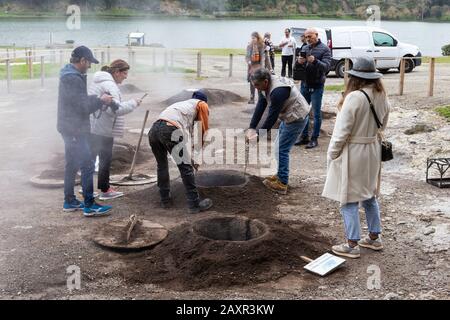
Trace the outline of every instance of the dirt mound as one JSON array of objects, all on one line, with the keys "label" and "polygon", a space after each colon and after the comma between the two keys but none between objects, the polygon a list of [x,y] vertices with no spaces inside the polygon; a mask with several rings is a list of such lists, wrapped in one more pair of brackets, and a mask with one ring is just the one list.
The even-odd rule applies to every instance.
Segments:
[{"label": "dirt mound", "polygon": [[[200,89],[208,96],[208,106],[218,106],[223,105],[230,104],[234,102],[243,102],[244,98],[228,90],[212,89],[204,88],[206,89]],[[193,93],[197,89],[187,89],[175,95],[163,102],[164,104],[168,105],[168,106],[181,101],[187,100],[191,98]]]},{"label": "dirt mound", "polygon": [[[135,147],[129,144],[122,142],[116,142],[113,146],[113,154],[111,168],[112,173],[121,173],[125,171],[130,170],[134,155],[135,151]],[[64,179],[65,163],[65,158],[64,154],[60,153],[54,155],[53,159],[49,161],[49,166],[51,169],[44,170],[39,176],[40,179]],[[149,160],[151,157],[150,151],[145,149],[142,145],[138,153],[137,162],[139,164]]]},{"label": "dirt mound", "polygon": [[225,288],[232,286],[242,286],[279,279],[293,271],[300,271],[305,264],[298,256],[302,255],[317,257],[325,252],[329,247],[331,241],[318,235],[313,227],[268,218],[259,220],[267,225],[268,233],[264,237],[250,241],[216,241],[201,236],[194,232],[191,224],[186,224],[178,227],[171,231],[165,241],[153,250],[132,261],[122,273],[125,278],[132,282],[157,284],[176,290],[195,290],[212,287]]},{"label": "dirt mound", "polygon": [[[286,222],[274,218],[279,202],[279,197],[265,188],[260,177],[250,176],[248,182],[239,194],[231,197],[220,188],[199,188],[200,195],[213,199],[214,205],[211,210],[222,214],[211,214],[210,219],[235,219],[239,221],[233,224],[239,233],[237,239],[232,232],[224,232],[221,224],[205,229],[203,224],[206,219],[176,227],[170,231],[168,237],[155,249],[140,254],[123,256],[126,267],[119,271],[120,275],[132,283],[152,283],[176,290],[195,290],[211,287],[226,288],[232,286],[242,286],[275,280],[284,276],[293,271],[299,272],[305,263],[298,257],[303,254],[314,258],[321,255],[330,247],[331,241],[316,232],[314,226],[300,223]],[[131,195],[129,200],[139,202],[141,206],[147,206],[147,202],[159,202],[157,187],[153,186],[145,190],[141,190]],[[179,178],[172,182],[171,190],[174,202],[174,210],[186,207],[184,188]],[[208,238],[200,230],[207,230]],[[250,225],[248,231],[240,230]]]},{"label": "dirt mound", "polygon": [[[228,192],[224,192],[223,188],[204,188],[198,187],[199,194],[203,198],[207,197],[213,199],[213,205],[212,210],[222,213],[231,214],[243,214],[256,217],[269,216],[276,212],[279,201],[278,196],[266,188],[262,183],[262,179],[251,175],[245,188],[239,188],[240,193]],[[128,195],[129,201],[143,207],[154,206],[160,207],[160,199],[157,185],[153,185],[137,191]],[[183,210],[187,209],[187,205],[184,186],[180,177],[171,181],[171,191],[174,210]],[[156,174],[156,172],[147,172],[151,174]]]},{"label": "dirt mound", "polygon": [[53,157],[49,162],[49,168],[52,168],[42,171],[41,174],[37,177],[40,179],[49,179],[62,180],[64,179],[65,165],[65,158],[64,154],[60,153],[56,153]]},{"label": "dirt mound", "polygon": [[[136,147],[126,143],[122,142],[118,142],[113,145],[113,154],[111,167],[111,171],[115,173],[121,173],[125,171],[130,170],[133,159],[135,153]],[[146,161],[151,157],[150,152],[141,147],[137,156],[137,164],[142,163]]]},{"label": "dirt mound", "polygon": [[121,93],[126,94],[139,93],[143,93],[144,91],[136,86],[132,84],[124,84],[119,86]]}]

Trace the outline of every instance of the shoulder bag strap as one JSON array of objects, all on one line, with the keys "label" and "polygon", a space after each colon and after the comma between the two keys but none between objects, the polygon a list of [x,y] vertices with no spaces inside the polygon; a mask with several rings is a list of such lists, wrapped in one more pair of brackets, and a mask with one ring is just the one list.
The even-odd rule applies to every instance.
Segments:
[{"label": "shoulder bag strap", "polygon": [[379,119],[374,108],[374,106],[370,98],[367,93],[363,90],[358,90],[361,92],[365,95],[369,103],[372,113],[374,116],[378,129],[380,129],[382,126],[382,124]]}]

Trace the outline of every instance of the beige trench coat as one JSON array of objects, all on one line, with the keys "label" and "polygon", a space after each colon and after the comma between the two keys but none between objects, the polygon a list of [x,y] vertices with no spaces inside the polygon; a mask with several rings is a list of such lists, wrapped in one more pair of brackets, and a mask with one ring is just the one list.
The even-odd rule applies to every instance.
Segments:
[{"label": "beige trench coat", "polygon": [[[340,112],[338,113],[335,126],[328,150],[327,157],[328,167],[326,180],[322,196],[339,202],[343,205],[350,203],[363,201],[371,198],[377,194],[378,178],[381,168],[381,147],[380,140],[377,135],[378,129],[367,99],[362,92],[354,91],[347,96]],[[375,92],[371,87],[367,87],[363,90],[368,94],[374,105],[378,117],[383,124],[383,129],[386,128],[390,107],[387,97]]]}]

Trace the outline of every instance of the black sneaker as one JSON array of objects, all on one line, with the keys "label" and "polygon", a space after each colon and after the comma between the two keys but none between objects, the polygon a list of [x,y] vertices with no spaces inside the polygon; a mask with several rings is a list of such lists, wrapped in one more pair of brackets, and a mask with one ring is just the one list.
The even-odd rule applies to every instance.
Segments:
[{"label": "black sneaker", "polygon": [[189,208],[188,213],[190,214],[194,214],[205,211],[209,209],[213,206],[213,203],[211,199],[207,198],[200,201],[198,206],[199,207]]},{"label": "black sneaker", "polygon": [[306,145],[310,143],[310,141],[309,137],[301,137],[301,139],[296,142],[295,145],[298,146],[302,145]]},{"label": "black sneaker", "polygon": [[306,149],[312,149],[318,147],[318,142],[315,138],[313,141],[312,139],[306,147]]}]

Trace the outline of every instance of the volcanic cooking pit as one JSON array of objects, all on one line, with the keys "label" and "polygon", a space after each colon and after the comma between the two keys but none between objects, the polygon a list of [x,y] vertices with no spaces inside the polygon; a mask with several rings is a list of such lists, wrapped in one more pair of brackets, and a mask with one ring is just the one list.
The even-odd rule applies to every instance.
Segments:
[{"label": "volcanic cooking pit", "polygon": [[242,188],[248,183],[249,179],[243,172],[231,170],[214,170],[212,171],[202,171],[196,174],[196,183],[198,187],[203,188]]},{"label": "volcanic cooking pit", "polygon": [[267,225],[260,221],[255,219],[254,220],[244,217],[218,217],[214,218],[210,218],[201,220],[196,222],[193,227],[193,231],[200,236],[211,240],[220,241],[233,241],[237,242],[246,241],[252,241],[260,239],[269,233]]}]

